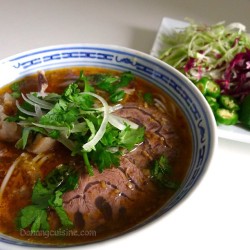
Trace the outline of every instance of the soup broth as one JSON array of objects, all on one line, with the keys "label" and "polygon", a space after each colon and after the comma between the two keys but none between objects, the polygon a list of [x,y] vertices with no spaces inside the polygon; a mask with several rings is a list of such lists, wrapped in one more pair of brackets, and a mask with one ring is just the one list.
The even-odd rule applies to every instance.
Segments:
[{"label": "soup broth", "polygon": [[[127,76],[117,84],[116,80],[122,73],[105,69],[76,67],[53,70],[28,76],[16,83],[3,87],[0,91],[1,118],[0,141],[0,183],[1,187],[0,214],[0,233],[31,242],[56,245],[78,244],[97,241],[117,235],[128,230],[151,216],[167,202],[179,188],[185,177],[190,164],[192,152],[192,144],[191,133],[187,122],[182,112],[173,100],[160,89],[144,80],[133,76],[127,85]],[[38,121],[36,115],[41,119],[52,105],[52,99],[59,96],[47,99],[49,93],[56,93],[61,96],[72,82],[78,85],[80,91],[90,92],[102,97],[106,100],[109,106],[109,122],[106,126],[106,133],[98,143],[89,151],[78,147],[81,151],[74,150],[82,139],[87,149],[87,144],[97,134],[105,115],[100,100],[90,95],[94,101],[93,109],[85,109],[74,128],[70,128],[71,134],[63,135],[63,126],[57,131],[54,124],[50,123],[48,127]],[[58,169],[56,178],[62,180],[71,176],[70,187],[54,188],[54,197],[47,200],[49,187],[48,176]],[[41,94],[37,98],[44,101],[40,103],[32,110],[29,105],[23,105],[31,92],[35,92]],[[142,128],[144,132],[141,142],[128,128],[134,127],[138,130]],[[46,193],[37,202],[35,195],[39,187]],[[74,97],[71,108],[67,112],[75,110],[75,103],[79,100]],[[28,114],[22,114],[23,109],[28,110],[33,116],[27,120]],[[121,143],[117,146],[112,144],[116,135]],[[89,131],[77,130],[81,123]],[[118,124],[119,129],[114,130],[110,123]],[[92,113],[97,111],[96,116],[101,116],[100,123]],[[74,180],[73,176],[77,176],[76,186],[71,185]],[[78,141],[71,150],[71,144],[74,139]],[[6,175],[10,175],[3,191]],[[130,145],[130,140],[136,140],[135,146]],[[69,166],[70,170],[63,171],[64,166]],[[27,206],[30,210],[30,216],[24,216],[28,211]],[[31,130],[27,129],[28,124],[33,124]],[[14,132],[10,132],[10,125],[14,127]],[[8,134],[3,128],[8,125]],[[42,198],[47,201],[42,205]],[[61,179],[59,173],[65,174]],[[111,164],[106,168],[107,161]],[[24,133],[29,133],[26,139]],[[127,147],[124,146],[126,137]],[[127,138],[128,132],[132,135]],[[90,88],[86,90],[87,83]],[[104,75],[108,77],[103,80]],[[13,117],[7,121],[8,117]],[[34,218],[39,217],[39,221]],[[88,135],[89,139],[84,138]]]}]

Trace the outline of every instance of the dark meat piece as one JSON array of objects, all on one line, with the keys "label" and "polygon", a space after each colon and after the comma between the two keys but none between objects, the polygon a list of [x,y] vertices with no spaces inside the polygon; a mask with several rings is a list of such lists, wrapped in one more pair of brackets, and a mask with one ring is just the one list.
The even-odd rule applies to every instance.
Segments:
[{"label": "dark meat piece", "polygon": [[38,74],[38,93],[39,91],[42,96],[45,92],[48,86],[48,82],[44,71],[39,71]]},{"label": "dark meat piece", "polygon": [[0,141],[10,142],[14,142],[18,140],[21,136],[21,128],[18,124],[14,122],[9,122],[4,120],[8,117],[4,112],[4,109],[2,105],[0,105]]},{"label": "dark meat piece", "polygon": [[7,93],[6,92],[3,96],[2,104],[4,109],[4,113],[7,115],[11,115],[15,114],[16,110],[16,106],[15,104],[16,100],[11,94]]}]

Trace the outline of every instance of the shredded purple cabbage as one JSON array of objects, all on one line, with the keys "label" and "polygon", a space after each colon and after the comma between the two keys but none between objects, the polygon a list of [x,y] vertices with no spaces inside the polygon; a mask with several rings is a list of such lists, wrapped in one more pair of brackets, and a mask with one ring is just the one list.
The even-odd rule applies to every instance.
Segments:
[{"label": "shredded purple cabbage", "polygon": [[221,86],[222,92],[230,95],[240,99],[241,100],[243,100],[246,95],[250,93],[250,49],[246,49],[246,51],[245,52],[241,52],[235,55],[235,56],[230,62],[227,68],[226,69],[222,79],[217,81]]},{"label": "shredded purple cabbage", "polygon": [[192,58],[189,58],[184,68],[185,73],[189,72],[191,68],[192,69],[194,67],[195,63],[195,58],[191,57]]}]

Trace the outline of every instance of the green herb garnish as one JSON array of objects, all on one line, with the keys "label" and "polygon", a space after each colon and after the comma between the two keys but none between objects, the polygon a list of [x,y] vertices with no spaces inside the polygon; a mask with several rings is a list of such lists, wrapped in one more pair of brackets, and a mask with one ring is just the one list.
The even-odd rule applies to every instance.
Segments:
[{"label": "green herb garnish", "polygon": [[70,227],[74,225],[69,219],[63,207],[63,201],[62,197],[63,193],[76,188],[78,181],[78,173],[74,171],[69,167],[65,165],[61,165],[56,168],[47,176],[42,183],[39,179],[36,183],[33,189],[32,196],[32,204],[25,207],[21,210],[19,215],[17,218],[17,225],[19,229],[26,229],[30,226],[31,232],[36,232],[40,230],[44,230],[46,231],[50,229],[50,226],[48,222],[48,215],[47,213],[48,209],[53,209],[58,216],[63,227]]},{"label": "green herb garnish", "polygon": [[130,82],[134,79],[134,75],[130,72],[125,72],[121,74],[121,77],[111,76],[113,75],[107,75],[105,74],[100,76],[97,83],[97,87],[109,93],[110,95],[109,99],[110,99],[111,102],[116,103],[122,100],[125,96],[125,92],[120,88],[128,86]]},{"label": "green herb garnish", "polygon": [[175,181],[171,180],[171,177],[172,167],[170,166],[168,158],[165,156],[161,156],[160,158],[154,161],[152,166],[150,169],[151,176],[154,181],[159,185],[165,188],[176,189],[178,188],[178,184]]},{"label": "green herb garnish", "polygon": [[[19,123],[23,128],[22,136],[17,143],[16,146],[21,149],[25,149],[27,145],[29,137],[39,133],[57,140],[69,149],[73,155],[82,155],[87,172],[93,176],[93,165],[97,166],[100,172],[107,168],[119,165],[119,159],[121,150],[132,150],[138,144],[143,142],[145,129],[137,125],[128,120],[114,115],[110,116],[111,108],[102,96],[97,95],[88,77],[81,72],[79,78],[67,87],[61,95],[54,93],[48,93],[43,97],[37,92],[30,93],[22,96],[24,100],[22,104],[17,103],[18,113],[13,117],[9,117],[8,121],[14,121]],[[106,91],[110,94],[110,98],[117,102],[124,97],[125,93],[121,88],[128,85],[134,77],[130,72],[125,72],[120,76],[112,75],[98,75],[96,86]],[[112,117],[113,122],[109,123]],[[132,127],[126,124],[134,125]]]},{"label": "green herb garnish", "polygon": [[143,96],[144,101],[150,105],[154,104],[153,103],[153,97],[151,93],[145,93]]},{"label": "green herb garnish", "polygon": [[12,84],[10,88],[11,88],[12,92],[11,94],[13,96],[11,97],[18,98],[21,96],[20,83],[18,82],[16,82]]}]

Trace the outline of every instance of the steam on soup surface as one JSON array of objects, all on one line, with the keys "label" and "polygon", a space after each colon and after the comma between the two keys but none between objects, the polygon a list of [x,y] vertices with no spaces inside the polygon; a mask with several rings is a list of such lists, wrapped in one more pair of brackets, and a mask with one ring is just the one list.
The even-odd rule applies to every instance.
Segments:
[{"label": "steam on soup surface", "polygon": [[74,244],[95,241],[118,234],[134,226],[156,212],[178,189],[186,175],[191,159],[191,137],[189,128],[184,116],[174,101],[156,87],[134,76],[129,72],[119,72],[93,68],[70,68],[37,73],[1,89],[0,108],[1,119],[0,138],[0,231],[5,234],[28,241],[49,244]]}]

